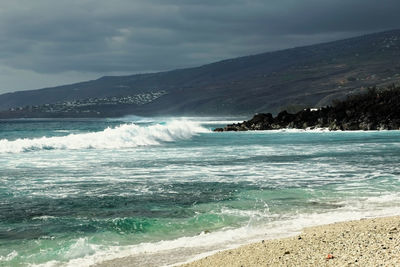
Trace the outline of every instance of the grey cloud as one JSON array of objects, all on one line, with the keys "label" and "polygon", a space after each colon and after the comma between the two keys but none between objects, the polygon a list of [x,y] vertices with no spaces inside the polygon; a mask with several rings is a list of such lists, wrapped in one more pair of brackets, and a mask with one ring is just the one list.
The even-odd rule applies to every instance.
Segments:
[{"label": "grey cloud", "polygon": [[[63,1],[41,0],[33,1],[23,0],[19,1],[5,0],[0,3],[0,66],[37,73],[43,75],[58,77],[64,73],[87,73],[89,77],[112,73],[132,73],[163,70],[193,66],[227,58],[338,39],[365,33],[395,28],[400,24],[400,2],[396,0],[225,0],[138,0],[134,1],[126,0],[107,1],[103,0],[75,0]],[[12,87],[8,77],[4,86]],[[0,72],[0,82],[5,81]]]}]

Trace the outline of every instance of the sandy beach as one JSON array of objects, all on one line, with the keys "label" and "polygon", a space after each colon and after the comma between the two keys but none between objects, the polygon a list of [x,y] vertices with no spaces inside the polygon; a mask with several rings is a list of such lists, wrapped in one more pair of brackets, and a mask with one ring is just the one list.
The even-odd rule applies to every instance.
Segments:
[{"label": "sandy beach", "polygon": [[272,240],[267,240],[252,244],[247,245],[231,250],[222,251],[213,255],[181,266],[188,267],[213,266],[348,266],[400,266],[400,216],[390,217],[358,220],[314,227],[304,229],[300,235],[288,238]]},{"label": "sandy beach", "polygon": [[[342,222],[306,228],[298,235],[287,238],[266,240],[246,245],[233,249],[221,251],[201,259],[182,264],[173,264],[177,262],[184,260],[184,252],[181,258],[170,255],[158,255],[159,260],[148,261],[144,266],[177,266],[181,267],[228,266],[248,267],[253,266],[400,266],[400,216],[395,216]],[[94,266],[140,266],[137,257],[125,257],[107,261]],[[143,253],[142,257],[150,256]]]}]

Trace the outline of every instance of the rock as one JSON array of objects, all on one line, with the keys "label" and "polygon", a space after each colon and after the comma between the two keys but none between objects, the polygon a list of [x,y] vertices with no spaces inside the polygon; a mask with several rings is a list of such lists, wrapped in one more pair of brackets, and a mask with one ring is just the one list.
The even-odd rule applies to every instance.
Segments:
[{"label": "rock", "polygon": [[225,131],[238,131],[238,127],[234,125],[229,125],[225,127],[222,129]]},{"label": "rock", "polygon": [[215,132],[230,131],[267,130],[289,128],[303,129],[310,128],[327,128],[332,131],[341,130],[396,130],[400,129],[400,86],[377,90],[370,90],[365,94],[349,96],[347,100],[341,101],[337,101],[335,105],[312,110],[308,109],[303,110],[295,114],[288,113],[287,111],[282,111],[274,118],[271,113],[263,113],[255,114],[252,119],[241,123],[228,125],[223,128],[215,128]]}]

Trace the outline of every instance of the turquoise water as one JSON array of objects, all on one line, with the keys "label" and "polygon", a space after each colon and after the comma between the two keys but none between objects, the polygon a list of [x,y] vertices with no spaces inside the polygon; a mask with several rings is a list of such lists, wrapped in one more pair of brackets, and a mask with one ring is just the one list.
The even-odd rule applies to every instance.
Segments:
[{"label": "turquoise water", "polygon": [[161,258],[163,252],[177,256],[168,262],[187,260],[197,254],[216,249],[221,249],[263,238],[270,238],[292,234],[307,226],[357,218],[400,214],[400,131],[360,132],[296,131],[292,130],[275,131],[214,133],[210,130],[228,122],[213,118],[130,118],[112,120],[34,120],[0,121],[0,266],[85,266],[105,260],[130,255],[144,261],[141,265],[165,263]]}]

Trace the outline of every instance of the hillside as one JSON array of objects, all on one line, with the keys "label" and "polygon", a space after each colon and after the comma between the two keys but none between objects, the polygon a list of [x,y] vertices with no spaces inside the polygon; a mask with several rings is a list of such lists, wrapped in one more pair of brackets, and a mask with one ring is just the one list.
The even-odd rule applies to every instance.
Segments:
[{"label": "hillside", "polygon": [[[199,67],[155,73],[126,76],[108,76],[92,81],[38,90],[22,91],[0,95],[0,110],[9,110],[0,113],[0,117],[50,117],[119,116],[128,114],[147,115],[170,114],[203,115],[228,114],[232,115],[243,114],[253,114],[257,112],[267,112],[276,113],[285,109],[294,112],[306,107],[314,107],[328,105],[333,99],[342,98],[348,94],[358,92],[364,87],[376,86],[381,87],[400,81],[400,29],[333,42],[266,53],[221,61]],[[148,99],[144,101],[129,101],[125,99]]]}]

